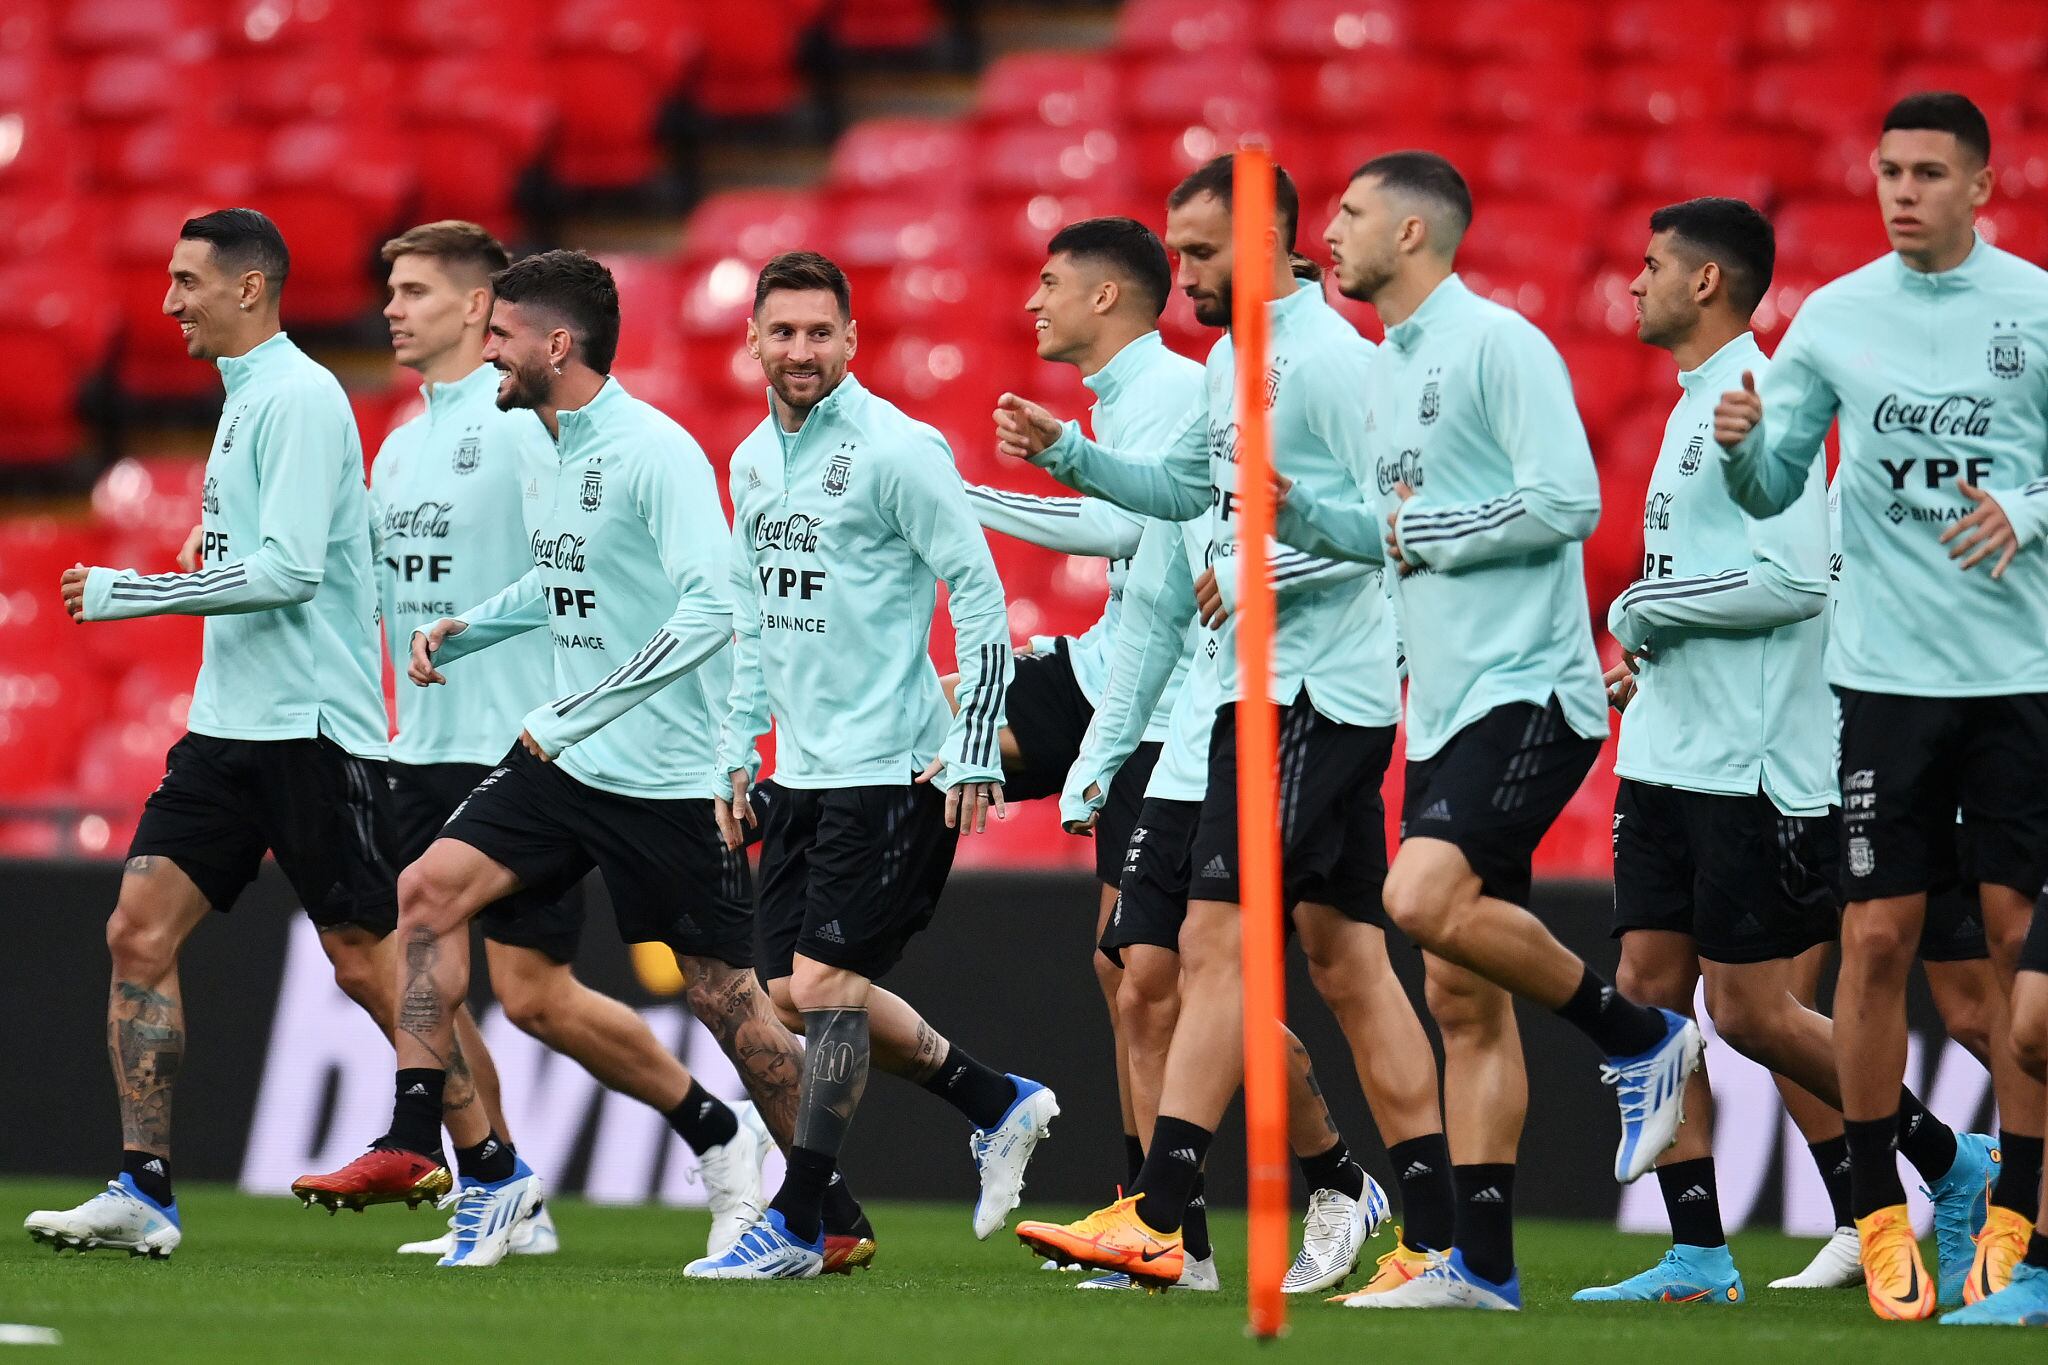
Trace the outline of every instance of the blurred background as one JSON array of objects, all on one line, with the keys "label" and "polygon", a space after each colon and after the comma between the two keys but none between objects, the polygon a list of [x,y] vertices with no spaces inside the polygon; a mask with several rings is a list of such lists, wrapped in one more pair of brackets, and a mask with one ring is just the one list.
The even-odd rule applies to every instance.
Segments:
[{"label": "blurred background", "polygon": [[[618,379],[686,424],[718,464],[763,414],[762,379],[741,344],[754,269],[779,249],[818,247],[853,276],[866,383],[949,434],[965,477],[1045,491],[1034,471],[997,463],[987,433],[993,397],[1010,387],[1078,416],[1087,400],[1070,369],[1037,362],[1023,306],[1049,235],[1072,218],[1118,211],[1160,224],[1164,194],[1185,172],[1247,133],[1263,134],[1300,183],[1307,254],[1354,165],[1401,145],[1441,150],[1473,181],[1479,213],[1460,260],[1467,282],[1535,319],[1563,348],[1602,472],[1607,511],[1585,557],[1595,617],[1636,571],[1640,498],[1673,390],[1666,360],[1636,343],[1627,291],[1656,205],[1704,192],[1742,195],[1770,209],[1780,230],[1779,278],[1757,321],[1768,347],[1811,288],[1883,251],[1870,167],[1878,117],[1895,96],[1920,87],[1965,90],[1991,117],[1999,191],[1980,224],[1986,237],[2037,261],[2048,255],[2048,6],[2032,0],[1127,0],[784,0],[8,0],[0,17],[0,294],[16,322],[0,332],[10,403],[0,434],[0,856],[116,857],[181,725],[200,646],[196,621],[173,618],[72,629],[54,590],[59,570],[77,560],[162,571],[191,523],[220,384],[160,314],[166,257],[182,219],[211,207],[249,203],[278,220],[293,252],[285,325],[350,388],[368,456],[418,395],[387,354],[378,245],[405,226],[442,216],[480,220],[519,250],[567,244],[600,253],[618,276],[625,308]],[[1103,568],[994,537],[1016,635],[1079,629],[1100,609]],[[1604,876],[1612,780],[1605,761],[1540,855],[1548,875]],[[1081,865],[1089,850],[1059,833],[1049,808],[1020,810],[974,857],[1015,866]],[[1212,341],[1178,300],[1164,323],[1170,344],[1199,357]],[[1376,339],[1371,309],[1338,301]]]}]

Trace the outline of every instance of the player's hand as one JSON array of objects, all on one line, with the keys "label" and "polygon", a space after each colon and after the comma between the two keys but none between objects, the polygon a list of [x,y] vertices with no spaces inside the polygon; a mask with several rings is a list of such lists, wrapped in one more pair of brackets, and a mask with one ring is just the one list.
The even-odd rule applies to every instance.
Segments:
[{"label": "player's hand", "polygon": [[187,573],[197,572],[201,568],[200,549],[203,539],[203,525],[194,525],[177,554],[175,562],[180,570]]},{"label": "player's hand", "polygon": [[[1399,508],[1387,516],[1388,531],[1386,538],[1386,556],[1388,564],[1396,569],[1399,575],[1406,576],[1414,571],[1414,567],[1403,556],[1399,541],[1397,524]],[[1400,502],[1404,503],[1414,496],[1412,488],[1403,482],[1398,482],[1394,490]]]},{"label": "player's hand", "polygon": [[985,832],[990,814],[999,820],[1006,819],[1006,808],[1003,796],[1003,785],[999,781],[958,783],[946,793],[946,825],[964,834]]},{"label": "player's hand", "polygon": [[1289,494],[1294,486],[1294,481],[1269,467],[1269,479],[1273,508],[1276,515],[1286,507]]},{"label": "player's hand", "polygon": [[456,618],[442,618],[423,629],[415,630],[410,641],[410,655],[407,675],[412,682],[421,687],[436,684],[446,684],[446,677],[433,665],[433,658],[447,638],[465,630],[468,623]]},{"label": "player's hand", "polygon": [[[1076,821],[1065,821],[1061,824],[1066,833],[1083,837],[1092,837],[1099,821],[1100,815],[1099,810],[1092,810],[1084,820]],[[1099,783],[1091,783],[1084,793],[1085,798],[1091,802],[1099,800],[1101,796],[1101,788]]]},{"label": "player's hand", "polygon": [[1015,458],[1028,459],[1041,453],[1061,438],[1062,424],[1044,407],[1007,391],[999,399],[994,415],[999,453]]},{"label": "player's hand", "polygon": [[750,799],[751,778],[747,769],[741,768],[730,772],[731,794],[729,799],[723,796],[714,798],[714,815],[721,840],[729,850],[737,850],[745,845],[745,832],[741,825],[752,826],[758,823]]},{"label": "player's hand", "polygon": [[80,562],[62,572],[60,583],[60,593],[67,613],[75,623],[85,623],[84,598],[89,568]]},{"label": "player's hand", "polygon": [[553,761],[554,756],[548,753],[535,738],[531,735],[530,731],[523,730],[518,740],[528,753],[539,761],[545,764]]},{"label": "player's hand", "polygon": [[1610,706],[1617,712],[1623,712],[1636,693],[1637,688],[1636,675],[1627,658],[1604,673],[1603,680]]},{"label": "player's hand", "polygon": [[1201,576],[1195,581],[1194,588],[1201,623],[1212,630],[1219,628],[1230,615],[1230,609],[1224,600],[1214,567],[1210,566],[1204,570]]},{"label": "player's hand", "polygon": [[1992,579],[2000,579],[2021,547],[2018,535],[2000,504],[1988,492],[1963,480],[1957,480],[1958,489],[1977,504],[1973,510],[1941,534],[1941,544],[1954,542],[1950,550],[1951,561],[1962,557],[1961,569],[1968,571],[1996,552],[1999,556],[1991,570]]},{"label": "player's hand", "polygon": [[1745,370],[1742,376],[1742,389],[1724,392],[1714,412],[1714,432],[1717,443],[1727,449],[1733,449],[1746,439],[1763,418],[1763,403],[1757,390],[1753,372]]}]

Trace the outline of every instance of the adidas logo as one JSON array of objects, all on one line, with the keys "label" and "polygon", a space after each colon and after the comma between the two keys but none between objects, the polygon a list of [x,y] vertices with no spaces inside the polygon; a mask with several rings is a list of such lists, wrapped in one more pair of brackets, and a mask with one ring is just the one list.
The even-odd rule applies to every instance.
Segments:
[{"label": "adidas logo", "polygon": [[1170,1150],[1168,1154],[1171,1158],[1178,1160],[1190,1165],[1198,1164],[1197,1155],[1190,1146]]},{"label": "adidas logo", "polygon": [[1204,868],[1202,874],[1203,878],[1216,879],[1224,879],[1229,877],[1229,870],[1225,860],[1222,855],[1218,854],[1212,858]]},{"label": "adidas logo", "polygon": [[162,1160],[157,1158],[153,1158],[144,1164],[143,1170],[161,1176],[166,1173]]},{"label": "adidas logo", "polygon": [[488,1138],[479,1148],[479,1158],[488,1159],[496,1154],[500,1148],[497,1140]]},{"label": "adidas logo", "polygon": [[843,932],[836,919],[819,928],[816,932],[816,937],[822,941],[843,945],[845,941]]},{"label": "adidas logo", "polygon": [[748,488],[760,488],[762,483],[757,468],[750,466],[748,470]]},{"label": "adidas logo", "polygon": [[423,1083],[415,1082],[404,1094],[408,1096],[418,1095],[424,1097],[429,1093]]},{"label": "adidas logo", "polygon": [[1505,1202],[1504,1197],[1497,1187],[1490,1186],[1470,1196],[1468,1202],[1500,1204]]},{"label": "adidas logo", "polygon": [[1712,1198],[1702,1185],[1694,1184],[1678,1196],[1676,1202],[1709,1202]]},{"label": "adidas logo", "polygon": [[1417,819],[1426,821],[1448,821],[1452,818],[1447,798],[1440,799],[1429,806]]},{"label": "adidas logo", "polygon": [[1433,1174],[1434,1168],[1420,1161],[1414,1161],[1401,1174],[1401,1179],[1413,1179]]},{"label": "adidas logo", "polygon": [[709,1114],[717,1101],[708,1099],[701,1103],[699,1109],[697,1117],[701,1120]]}]

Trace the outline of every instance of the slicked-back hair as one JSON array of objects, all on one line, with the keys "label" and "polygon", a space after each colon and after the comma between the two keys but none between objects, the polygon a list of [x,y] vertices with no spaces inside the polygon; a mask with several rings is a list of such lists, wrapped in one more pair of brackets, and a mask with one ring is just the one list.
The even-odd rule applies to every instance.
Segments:
[{"label": "slicked-back hair", "polygon": [[1171,291],[1171,270],[1163,242],[1149,227],[1129,217],[1107,216],[1076,221],[1060,230],[1047,245],[1047,256],[1067,255],[1073,260],[1099,263],[1142,295],[1155,318],[1164,310]]},{"label": "slicked-back hair", "polygon": [[[1234,190],[1234,154],[1225,154],[1211,160],[1195,170],[1170,192],[1167,201],[1168,209],[1178,209],[1202,194],[1212,195],[1227,209],[1232,206]],[[1281,249],[1291,252],[1295,244],[1300,210],[1299,192],[1284,167],[1274,162],[1275,186],[1275,216]]]},{"label": "slicked-back hair", "polygon": [[1371,176],[1384,188],[1427,200],[1439,206],[1450,215],[1453,227],[1453,247],[1470,226],[1473,218],[1473,202],[1469,187],[1463,176],[1450,161],[1437,153],[1421,150],[1403,150],[1375,156],[1353,172],[1352,180]]},{"label": "slicked-back hair", "polygon": [[567,326],[583,364],[600,374],[608,374],[617,349],[620,320],[619,298],[613,276],[605,265],[579,250],[551,250],[524,257],[492,275],[491,284],[497,300],[551,312]]},{"label": "slicked-back hair", "polygon": [[181,227],[179,239],[211,243],[215,259],[223,269],[238,274],[250,271],[262,273],[272,299],[280,294],[289,272],[290,256],[281,232],[270,218],[253,208],[237,207],[216,210],[188,220]]},{"label": "slicked-back hair", "polygon": [[825,290],[833,295],[843,320],[851,320],[851,288],[845,273],[835,262],[819,252],[801,250],[784,253],[773,258],[762,268],[756,282],[753,310],[757,317],[768,296],[773,292]]},{"label": "slicked-back hair", "polygon": [[1770,287],[1774,269],[1775,237],[1771,223],[1759,210],[1741,199],[1722,197],[1700,197],[1661,208],[1652,213],[1649,223],[1652,234],[1669,232],[1703,263],[1709,260],[1719,264],[1731,302],[1742,317],[1749,317]]},{"label": "slicked-back hair", "polygon": [[1989,162],[1991,135],[1986,117],[1975,103],[1961,93],[1946,91],[1909,93],[1892,106],[1883,119],[1881,133],[1896,130],[1927,130],[1952,133],[1961,146],[1972,151],[1980,163]]},{"label": "slicked-back hair", "polygon": [[486,278],[506,269],[510,262],[508,254],[498,239],[478,224],[462,220],[439,220],[414,227],[384,243],[380,252],[381,260],[388,265],[404,255],[417,254],[438,259],[445,269],[463,267]]}]

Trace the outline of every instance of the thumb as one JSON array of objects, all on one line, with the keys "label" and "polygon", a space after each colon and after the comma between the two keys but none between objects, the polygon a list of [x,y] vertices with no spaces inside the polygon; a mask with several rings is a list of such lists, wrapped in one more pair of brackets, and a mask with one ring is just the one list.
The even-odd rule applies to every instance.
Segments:
[{"label": "thumb", "polygon": [[1017,411],[1023,407],[1023,400],[1015,393],[1006,391],[1000,395],[997,405],[1000,410]]},{"label": "thumb", "polygon": [[1745,370],[1742,376],[1742,385],[1745,392],[1753,394],[1757,392],[1753,371]]},{"label": "thumb", "polygon": [[1963,479],[1957,479],[1957,488],[1966,496],[1977,501],[1983,501],[1987,496],[1982,489]]},{"label": "thumb", "polygon": [[914,781],[921,784],[929,782],[943,771],[945,766],[944,758],[935,757],[922,772],[917,775]]}]

